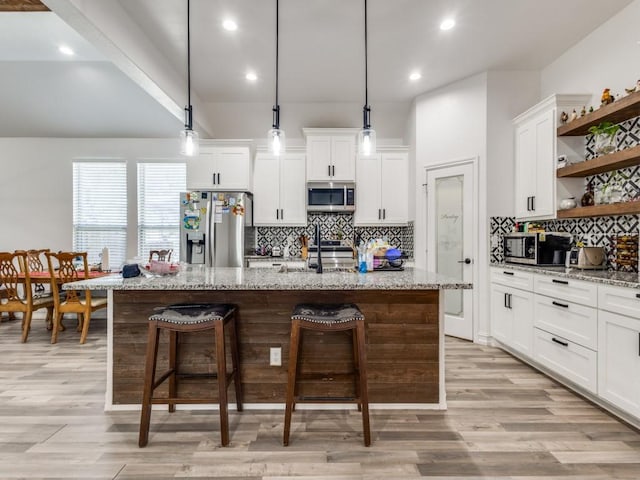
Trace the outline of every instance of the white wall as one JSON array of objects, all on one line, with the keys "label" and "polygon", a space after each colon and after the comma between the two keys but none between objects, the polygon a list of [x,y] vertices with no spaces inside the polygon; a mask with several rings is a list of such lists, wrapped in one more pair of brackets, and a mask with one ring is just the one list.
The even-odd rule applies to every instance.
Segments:
[{"label": "white wall", "polygon": [[538,71],[488,71],[487,91],[487,216],[514,216],[515,212],[514,197],[514,182],[515,178],[514,163],[514,137],[512,119],[537,103],[539,99],[539,87],[540,77]]},{"label": "white wall", "polygon": [[73,217],[72,172],[73,159],[121,158],[128,162],[128,258],[137,254],[137,230],[136,159],[149,159],[184,161],[178,154],[179,144],[178,139],[82,139],[40,138],[0,138],[0,164],[2,168],[0,179],[0,251],[10,251],[18,249],[49,248],[53,250],[70,250],[72,246]]},{"label": "white wall", "polygon": [[[603,88],[610,88],[612,93],[625,95],[624,88],[633,86],[640,76],[640,1],[636,0],[622,10],[541,71],[541,99],[555,93],[592,93],[594,108],[599,105]],[[604,2],[602,8],[607,8]]]}]

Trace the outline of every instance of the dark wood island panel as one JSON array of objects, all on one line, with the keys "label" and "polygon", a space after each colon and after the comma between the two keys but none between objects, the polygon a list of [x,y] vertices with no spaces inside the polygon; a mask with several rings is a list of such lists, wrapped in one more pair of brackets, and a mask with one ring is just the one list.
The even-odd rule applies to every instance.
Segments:
[{"label": "dark wood island panel", "polygon": [[[439,403],[440,357],[439,290],[113,290],[113,354],[112,383],[113,405],[140,404],[148,318],[155,308],[181,302],[220,302],[237,304],[239,308],[239,332],[241,347],[241,374],[246,404],[284,403],[286,385],[291,311],[294,304],[302,302],[357,303],[365,315],[367,346],[369,394],[371,403]],[[346,375],[352,367],[350,333],[305,332],[301,366],[304,373],[332,372],[319,381],[303,382],[300,388],[301,394],[311,396],[352,396],[354,387],[351,377]],[[185,372],[213,372],[214,359],[212,334],[193,334],[183,337],[178,358]],[[182,393],[198,395],[206,388],[216,391],[213,383],[185,381]],[[269,347],[282,347],[282,366],[269,366]],[[167,354],[166,339],[162,337],[158,372],[166,368]],[[233,389],[229,389],[230,402],[234,402]]]}]

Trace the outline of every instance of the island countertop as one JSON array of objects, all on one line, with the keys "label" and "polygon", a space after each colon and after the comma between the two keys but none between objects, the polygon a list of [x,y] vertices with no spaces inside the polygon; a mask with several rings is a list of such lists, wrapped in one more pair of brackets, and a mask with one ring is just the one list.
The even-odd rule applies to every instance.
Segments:
[{"label": "island countertop", "polygon": [[176,274],[166,275],[153,275],[146,273],[138,277],[123,279],[121,275],[116,274],[94,279],[65,284],[63,288],[99,290],[392,290],[467,289],[472,288],[472,284],[463,282],[417,268],[407,268],[403,271],[370,272],[363,274],[353,272],[329,271],[318,275],[314,270],[280,272],[276,269],[222,268],[214,268],[199,266],[189,266]]}]

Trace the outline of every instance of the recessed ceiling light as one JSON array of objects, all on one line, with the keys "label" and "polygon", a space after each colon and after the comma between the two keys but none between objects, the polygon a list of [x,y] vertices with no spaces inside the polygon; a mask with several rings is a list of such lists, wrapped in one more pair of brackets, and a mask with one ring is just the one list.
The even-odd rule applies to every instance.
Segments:
[{"label": "recessed ceiling light", "polygon": [[237,23],[231,19],[227,19],[223,21],[223,27],[225,30],[232,31],[236,31],[238,27]]},{"label": "recessed ceiling light", "polygon": [[257,76],[255,73],[251,72],[250,72],[246,74],[245,78],[249,81],[255,81],[257,80]]},{"label": "recessed ceiling light", "polygon": [[75,52],[69,47],[65,45],[60,45],[59,48],[59,52],[63,53],[62,54],[70,56],[75,55]]},{"label": "recessed ceiling light", "polygon": [[440,29],[445,31],[448,30],[452,29],[455,25],[455,20],[451,18],[446,18],[448,19],[443,20],[441,24],[440,25]]},{"label": "recessed ceiling light", "polygon": [[410,74],[409,78],[411,81],[415,81],[420,79],[422,77],[421,73],[417,72],[414,72]]}]

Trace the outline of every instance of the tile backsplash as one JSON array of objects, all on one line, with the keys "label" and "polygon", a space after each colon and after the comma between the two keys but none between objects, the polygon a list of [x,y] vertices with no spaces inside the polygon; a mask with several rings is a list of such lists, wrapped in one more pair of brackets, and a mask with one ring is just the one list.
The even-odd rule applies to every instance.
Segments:
[{"label": "tile backsplash", "polygon": [[[585,218],[550,220],[535,222],[541,224],[546,231],[568,232],[574,235],[574,241],[581,241],[587,246],[604,246],[607,256],[607,264],[610,269],[638,272],[637,264],[633,267],[621,267],[615,264],[615,241],[617,236],[626,235],[638,235],[640,228],[640,215],[621,215],[619,216],[612,216]],[[490,217],[490,261],[493,263],[505,261],[502,242],[503,235],[512,231],[516,220],[512,217]]]},{"label": "tile backsplash", "polygon": [[385,238],[393,245],[399,248],[409,257],[413,257],[414,234],[412,221],[406,226],[381,226],[369,227],[353,226],[353,214],[321,213],[310,213],[307,217],[307,227],[257,227],[256,238],[256,246],[262,246],[269,247],[278,246],[282,247],[287,244],[288,238],[293,238],[293,244],[289,254],[293,256],[300,255],[301,244],[298,238],[303,235],[313,239],[316,224],[320,223],[322,239],[344,239],[353,240],[355,236],[360,236],[365,242],[372,238]]}]

